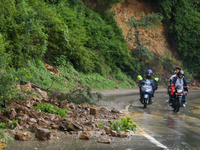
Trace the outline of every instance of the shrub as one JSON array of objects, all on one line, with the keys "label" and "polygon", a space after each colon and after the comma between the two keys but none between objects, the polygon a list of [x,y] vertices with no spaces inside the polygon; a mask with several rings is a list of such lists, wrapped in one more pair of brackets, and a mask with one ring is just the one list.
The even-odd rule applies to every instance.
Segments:
[{"label": "shrub", "polygon": [[120,122],[116,121],[112,122],[111,126],[110,126],[112,130],[121,131],[129,130],[134,131],[136,130],[137,125],[132,122],[131,119],[132,118],[126,117],[122,117]]},{"label": "shrub", "polygon": [[67,112],[70,110],[65,109],[61,109],[56,106],[55,107],[51,104],[47,103],[41,103],[40,105],[35,107],[37,109],[39,109],[43,112],[45,112],[53,114],[57,114],[61,116],[62,117],[66,117],[67,116]]}]

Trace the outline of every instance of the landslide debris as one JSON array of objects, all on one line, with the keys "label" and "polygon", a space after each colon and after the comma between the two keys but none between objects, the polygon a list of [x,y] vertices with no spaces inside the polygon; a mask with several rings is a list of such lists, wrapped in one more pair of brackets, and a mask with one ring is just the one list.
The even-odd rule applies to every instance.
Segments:
[{"label": "landslide debris", "polygon": [[[0,122],[5,122],[10,125],[14,124],[13,123],[13,119],[17,120],[17,123],[15,123],[15,127],[12,131],[15,135],[15,140],[30,140],[31,136],[30,132],[35,133],[35,138],[42,140],[48,140],[53,138],[54,133],[60,132],[64,132],[68,134],[73,134],[78,135],[79,132],[82,132],[79,139],[90,139],[90,131],[99,131],[103,134],[100,135],[105,135],[105,130],[108,135],[115,131],[109,132],[106,130],[98,125],[98,120],[106,120],[110,122],[123,115],[123,113],[117,110],[110,110],[104,107],[97,107],[93,105],[91,106],[87,103],[79,104],[77,105],[73,103],[69,103],[67,99],[62,101],[55,97],[53,100],[51,96],[48,96],[47,92],[42,90],[38,88],[33,88],[30,83],[27,84],[18,86],[19,90],[25,89],[30,90],[34,93],[34,96],[26,100],[6,101],[5,106],[6,108],[10,108],[9,111],[5,111],[1,113],[0,118]],[[61,115],[42,112],[40,109],[35,109],[35,106],[39,105],[42,103],[49,103],[56,107],[63,108],[68,110],[67,116],[62,118]],[[120,134],[118,130],[114,136],[121,137],[127,137],[126,133]],[[102,140],[104,144],[105,143],[110,143]],[[9,128],[9,126],[6,127]]]}]

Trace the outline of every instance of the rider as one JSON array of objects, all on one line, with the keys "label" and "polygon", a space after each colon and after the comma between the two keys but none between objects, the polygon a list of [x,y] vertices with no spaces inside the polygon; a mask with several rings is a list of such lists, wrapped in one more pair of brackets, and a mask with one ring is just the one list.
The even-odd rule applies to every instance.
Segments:
[{"label": "rider", "polygon": [[[182,98],[182,106],[185,107],[187,107],[185,105],[186,101],[186,97],[188,92],[188,87],[187,81],[184,76],[184,72],[181,70],[180,70],[175,78],[174,76],[171,82],[171,85],[174,86],[181,85],[187,87],[187,88],[184,88],[184,90]],[[173,95],[171,95],[170,98],[170,104],[172,101]]]},{"label": "rider", "polygon": [[[176,67],[175,74],[170,77],[168,81],[172,81],[174,77],[177,77],[178,72],[182,69],[178,67]],[[168,86],[168,92],[170,98],[171,89],[171,85]]]},{"label": "rider", "polygon": [[[146,72],[146,79],[147,79],[151,80],[151,84],[153,88],[153,95],[152,93],[150,104],[152,103],[154,95],[154,91],[157,90],[158,83],[157,83],[157,79],[155,80],[154,78],[153,80],[152,73],[153,73],[152,70],[148,69]],[[140,93],[140,101],[142,101],[142,96],[141,91],[142,81],[141,79],[139,83]]]},{"label": "rider", "polygon": [[173,78],[177,76],[178,72],[182,69],[178,67],[177,67],[175,71],[175,74],[170,77],[171,80],[173,80]]}]

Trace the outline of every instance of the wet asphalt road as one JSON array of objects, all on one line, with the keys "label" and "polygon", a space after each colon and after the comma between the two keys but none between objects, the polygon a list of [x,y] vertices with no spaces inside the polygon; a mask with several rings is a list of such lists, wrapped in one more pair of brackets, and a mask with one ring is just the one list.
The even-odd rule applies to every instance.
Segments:
[{"label": "wet asphalt road", "polygon": [[115,90],[101,91],[105,96],[103,100],[97,104],[111,109],[114,108],[126,112],[138,126],[137,130],[134,135],[127,139],[123,139],[112,137],[107,136],[106,138],[110,138],[112,140],[111,144],[105,144],[97,143],[98,133],[94,133],[89,141],[80,140],[76,137],[72,136],[64,136],[61,138],[45,142],[38,141],[34,141],[20,142],[16,141],[14,144],[10,144],[8,149],[23,150],[36,149],[61,150],[70,149],[77,150],[81,149],[94,150],[113,150],[111,149],[118,150],[157,150],[166,149],[181,150],[183,149],[196,150],[200,149],[200,91],[190,91],[187,97],[187,108],[181,108],[179,114],[174,114],[171,107],[170,108],[166,102],[168,98],[165,88],[156,91],[153,105],[148,105],[145,110],[142,105],[139,101],[139,93],[138,89],[119,90]]},{"label": "wet asphalt road", "polygon": [[[137,131],[136,133],[147,138],[151,143],[147,149],[153,149],[159,147],[162,149],[185,149],[189,149],[191,150],[200,149],[200,91],[190,91],[187,97],[187,104],[186,108],[181,108],[179,113],[174,113],[172,108],[168,106],[168,103],[166,103],[168,96],[166,93],[166,89],[163,88],[155,92],[155,96],[154,101],[152,105],[148,105],[146,109],[144,109],[142,104],[139,101],[139,96],[137,91],[133,94],[128,94],[125,96],[122,95],[118,96],[110,96],[106,97],[110,102],[114,101],[125,108],[126,111],[129,112],[129,115],[134,121],[142,131]],[[108,105],[110,108],[114,106],[114,102]],[[146,148],[142,146],[135,149],[146,149]],[[127,101],[124,103],[119,101],[122,100]],[[146,133],[145,135],[141,132],[145,131]],[[124,105],[129,103],[129,105]],[[152,144],[154,144],[154,148]],[[134,150],[134,143],[133,148]]]}]

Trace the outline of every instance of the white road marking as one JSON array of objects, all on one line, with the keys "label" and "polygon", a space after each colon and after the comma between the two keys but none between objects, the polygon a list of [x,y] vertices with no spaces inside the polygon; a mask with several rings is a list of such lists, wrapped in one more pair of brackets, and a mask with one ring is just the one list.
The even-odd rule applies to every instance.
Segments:
[{"label": "white road marking", "polygon": [[[166,146],[161,143],[151,136],[142,129],[141,128],[137,126],[137,131],[142,135],[147,138],[147,139],[153,143],[157,146],[162,148],[166,150],[169,150]],[[124,112],[129,115],[128,109],[131,105],[132,104],[128,105],[127,105],[124,110],[121,110]]]}]

